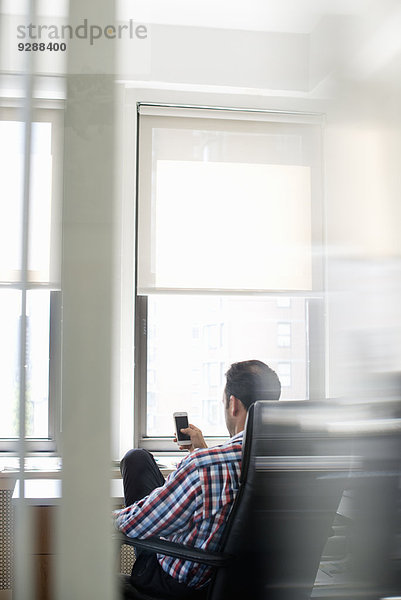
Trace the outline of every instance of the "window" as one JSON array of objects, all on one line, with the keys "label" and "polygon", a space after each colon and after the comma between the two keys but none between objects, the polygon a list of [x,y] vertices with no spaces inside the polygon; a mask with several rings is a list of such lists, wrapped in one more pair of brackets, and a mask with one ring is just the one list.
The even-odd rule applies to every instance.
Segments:
[{"label": "window", "polygon": [[280,308],[290,308],[291,306],[291,299],[286,297],[280,297],[282,298],[277,298],[277,307]]},{"label": "window", "polygon": [[204,329],[206,341],[207,345],[209,349],[216,349],[220,346],[219,339],[219,324],[215,323],[213,324],[209,324],[205,325]]},{"label": "window", "polygon": [[277,345],[283,348],[287,348],[291,347],[291,323],[278,323],[277,328]]},{"label": "window", "polygon": [[20,334],[23,293],[26,298],[26,436],[29,441],[28,450],[54,450],[59,399],[59,371],[60,351],[59,344],[60,300],[58,266],[58,240],[56,234],[56,224],[59,218],[58,207],[60,133],[59,110],[36,110],[32,124],[29,189],[29,216],[27,282],[23,281],[21,269],[22,243],[25,122],[18,120],[19,114],[16,109],[0,109],[0,325],[2,334],[0,338],[0,411],[2,415],[0,427],[0,448],[9,451],[15,449],[15,441],[19,435],[19,416]]},{"label": "window", "polygon": [[[216,438],[227,435],[222,404],[224,374],[232,362],[258,357],[277,370],[286,360],[282,397],[294,399],[310,398],[310,353],[312,299],[321,296],[322,268],[313,247],[321,242],[320,199],[320,122],[318,118],[253,112],[139,105],[137,289],[136,320],[137,324],[135,409],[139,420],[137,444],[154,449],[171,448],[172,412],[179,410],[188,410],[190,422],[196,423],[206,435]],[[297,376],[291,385],[291,367],[297,363]],[[157,373],[157,386],[153,386],[152,371]],[[282,307],[286,309],[286,322],[282,321]],[[291,356],[283,355],[291,348]]]},{"label": "window", "polygon": [[277,366],[277,373],[279,377],[282,387],[282,388],[286,388],[291,387],[291,363],[289,362],[279,362]]}]

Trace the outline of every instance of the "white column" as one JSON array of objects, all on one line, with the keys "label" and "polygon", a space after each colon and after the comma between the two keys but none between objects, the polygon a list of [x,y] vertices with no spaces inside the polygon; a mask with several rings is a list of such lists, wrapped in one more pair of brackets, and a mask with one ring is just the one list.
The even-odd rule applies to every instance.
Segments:
[{"label": "white column", "polygon": [[[114,44],[110,39],[91,45],[89,40],[68,40],[69,57],[65,135],[62,270],[63,323],[62,416],[62,499],[59,522],[57,598],[61,600],[82,599],[110,600],[113,596],[115,565],[111,535],[110,469],[111,465],[111,392],[113,311],[112,306],[113,265],[114,173]],[[71,0],[69,21],[74,28],[87,18],[89,24],[104,26],[113,22],[112,2],[108,0]]]}]

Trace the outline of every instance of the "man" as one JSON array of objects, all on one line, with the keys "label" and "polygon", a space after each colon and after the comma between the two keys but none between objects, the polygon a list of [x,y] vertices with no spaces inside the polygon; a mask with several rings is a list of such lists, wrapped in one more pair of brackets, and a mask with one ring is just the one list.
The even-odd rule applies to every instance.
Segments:
[{"label": "man", "polygon": [[[165,482],[151,454],[144,450],[133,450],[127,453],[121,462],[126,508],[115,512],[116,526],[129,536],[144,538],[152,536],[164,537],[169,540],[211,551],[218,550],[226,521],[239,486],[242,449],[242,439],[248,408],[257,400],[278,400],[281,392],[281,385],[275,372],[260,360],[250,360],[233,364],[227,372],[223,397],[225,420],[231,439],[224,444],[208,449],[201,430],[193,425],[181,430],[192,438],[189,454]],[[192,592],[196,598],[211,579],[211,568],[200,564],[165,556],[139,552],[131,576],[131,584],[142,593],[157,594],[165,598],[178,599]]]}]

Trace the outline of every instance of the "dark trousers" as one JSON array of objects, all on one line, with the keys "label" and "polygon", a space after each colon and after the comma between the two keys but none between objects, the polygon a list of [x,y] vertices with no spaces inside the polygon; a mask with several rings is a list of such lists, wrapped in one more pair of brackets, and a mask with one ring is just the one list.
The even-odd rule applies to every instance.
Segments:
[{"label": "dark trousers", "polygon": [[151,453],[144,449],[134,449],[127,452],[121,461],[120,468],[123,480],[125,505],[128,506],[150,494],[156,488],[164,485],[164,478],[155,461]]},{"label": "dark trousers", "polygon": [[[155,554],[135,548],[136,559],[132,571],[130,579],[130,585],[124,587],[124,598],[142,598],[141,594],[147,594],[152,597],[160,598],[164,600],[195,597],[199,598],[203,597],[203,592],[196,591],[177,581],[166,573],[162,568]],[[136,449],[128,451],[120,463],[120,468],[123,480],[125,505],[128,506],[148,495],[151,491],[164,484],[164,478],[151,454],[146,449]]]}]

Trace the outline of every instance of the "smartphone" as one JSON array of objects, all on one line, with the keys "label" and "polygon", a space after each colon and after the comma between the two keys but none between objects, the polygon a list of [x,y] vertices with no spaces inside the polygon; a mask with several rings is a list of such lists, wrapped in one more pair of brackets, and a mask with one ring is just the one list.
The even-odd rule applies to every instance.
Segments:
[{"label": "smartphone", "polygon": [[186,412],[174,412],[173,415],[175,424],[175,428],[177,440],[178,445],[191,445],[191,439],[189,435],[185,434],[180,431],[183,428],[188,428],[189,425],[188,420],[188,416]]}]

